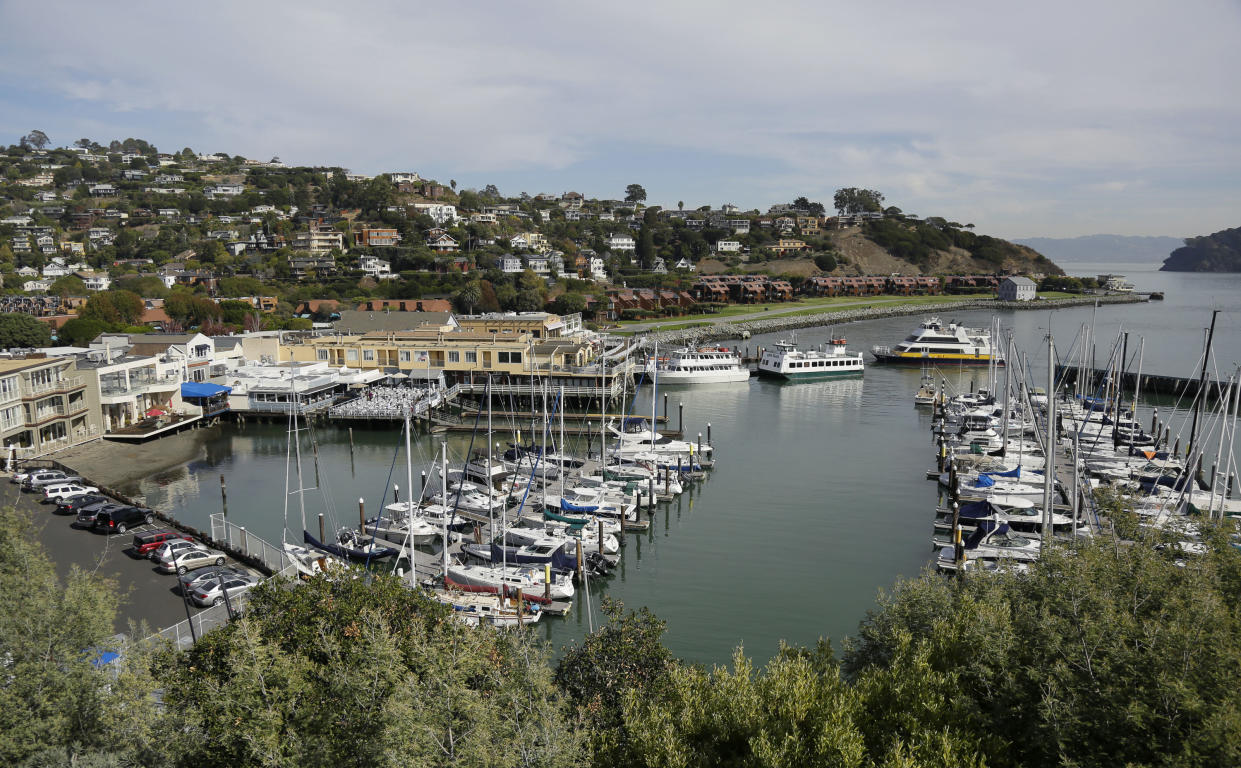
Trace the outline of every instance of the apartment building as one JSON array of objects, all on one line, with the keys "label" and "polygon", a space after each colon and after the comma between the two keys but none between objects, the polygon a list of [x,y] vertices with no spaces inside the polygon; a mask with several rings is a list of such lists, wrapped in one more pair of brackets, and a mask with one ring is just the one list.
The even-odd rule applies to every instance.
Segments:
[{"label": "apartment building", "polygon": [[0,360],[0,441],[8,451],[7,458],[28,458],[45,454],[97,436],[101,429],[98,418],[99,402],[93,400],[83,376],[77,371],[74,359],[43,356]]}]

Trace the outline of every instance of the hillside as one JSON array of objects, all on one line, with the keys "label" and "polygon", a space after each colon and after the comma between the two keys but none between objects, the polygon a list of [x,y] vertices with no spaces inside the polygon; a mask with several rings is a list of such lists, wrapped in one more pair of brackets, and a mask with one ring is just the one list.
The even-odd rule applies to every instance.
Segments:
[{"label": "hillside", "polygon": [[1223,230],[1209,235],[1186,239],[1184,246],[1176,249],[1166,258],[1160,271],[1192,272],[1241,272],[1241,227]]},{"label": "hillside", "polygon": [[831,232],[831,240],[845,262],[836,270],[843,273],[872,274],[925,274],[1010,272],[1064,274],[1060,267],[1032,248],[985,235],[978,235],[965,228],[943,220],[909,221],[888,218]]},{"label": "hillside", "polygon": [[1163,236],[1127,236],[1104,234],[1098,234],[1071,238],[1054,238],[1038,237],[1018,239],[1012,242],[1032,248],[1060,264],[1089,262],[1102,263],[1155,263],[1163,261],[1171,251],[1182,245],[1184,241],[1180,238]]}]

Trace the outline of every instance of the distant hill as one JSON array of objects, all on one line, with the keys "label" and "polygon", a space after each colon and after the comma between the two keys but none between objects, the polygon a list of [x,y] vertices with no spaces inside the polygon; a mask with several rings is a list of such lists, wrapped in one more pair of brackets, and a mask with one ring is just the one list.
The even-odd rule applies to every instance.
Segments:
[{"label": "distant hill", "polygon": [[1164,261],[1172,251],[1184,244],[1181,238],[1161,236],[1127,236],[1100,234],[1070,238],[1028,238],[1016,240],[1012,242],[1028,246],[1059,263],[1104,262],[1155,263]]},{"label": "distant hill", "polygon": [[1186,239],[1184,246],[1173,251],[1164,262],[1161,271],[1189,272],[1241,272],[1241,227],[1219,231],[1210,235]]}]

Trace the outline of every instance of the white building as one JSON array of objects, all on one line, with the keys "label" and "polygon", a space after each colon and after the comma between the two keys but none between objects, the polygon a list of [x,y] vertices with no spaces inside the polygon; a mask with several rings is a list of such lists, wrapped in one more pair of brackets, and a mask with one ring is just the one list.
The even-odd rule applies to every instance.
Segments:
[{"label": "white building", "polygon": [[590,275],[593,280],[600,282],[606,282],[608,279],[604,260],[598,256],[590,258],[589,266],[590,270]]},{"label": "white building", "polygon": [[998,288],[998,298],[1002,301],[1030,301],[1036,299],[1036,285],[1030,278],[1019,276],[1014,276],[1003,279]]},{"label": "white building", "polygon": [[607,241],[608,249],[615,252],[634,252],[636,249],[636,242],[633,237],[623,234],[617,234],[609,237]]},{"label": "white building", "polygon": [[524,269],[521,258],[510,254],[507,254],[498,258],[498,263],[499,269],[503,272],[511,274],[521,273]]},{"label": "white building", "polygon": [[214,186],[205,188],[203,192],[204,196],[210,199],[217,197],[230,197],[239,195],[244,192],[244,186],[240,184],[219,184]]},{"label": "white building", "polygon": [[420,213],[423,213],[430,217],[436,224],[442,226],[455,223],[458,219],[458,214],[454,205],[434,203],[415,203],[413,207]]},{"label": "white building", "polygon": [[358,268],[365,273],[370,276],[377,279],[394,279],[396,276],[392,274],[390,262],[372,255],[364,255],[359,257]]},{"label": "white building", "polygon": [[715,247],[716,253],[735,253],[741,251],[742,245],[740,241],[734,240],[721,240],[716,243]]}]

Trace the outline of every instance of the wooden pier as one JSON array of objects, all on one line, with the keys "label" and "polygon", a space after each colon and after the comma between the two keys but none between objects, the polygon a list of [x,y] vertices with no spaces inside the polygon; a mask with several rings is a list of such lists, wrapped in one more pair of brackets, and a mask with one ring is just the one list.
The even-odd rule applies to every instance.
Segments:
[{"label": "wooden pier", "polygon": [[[1141,377],[1141,393],[1157,395],[1195,397],[1199,390],[1199,379],[1195,377],[1177,377],[1143,373]],[[1096,369],[1086,369],[1085,377],[1089,387],[1094,390],[1100,387],[1106,378],[1115,376],[1114,372],[1108,369]],[[1056,370],[1056,378],[1071,388],[1077,382],[1079,370],[1077,366],[1057,365]],[[1118,377],[1122,391],[1132,394],[1138,384],[1136,372],[1128,372]],[[1206,396],[1208,400],[1216,400],[1220,395],[1222,384],[1208,377],[1206,384]]]}]

